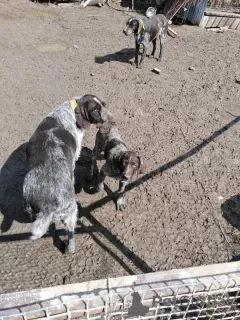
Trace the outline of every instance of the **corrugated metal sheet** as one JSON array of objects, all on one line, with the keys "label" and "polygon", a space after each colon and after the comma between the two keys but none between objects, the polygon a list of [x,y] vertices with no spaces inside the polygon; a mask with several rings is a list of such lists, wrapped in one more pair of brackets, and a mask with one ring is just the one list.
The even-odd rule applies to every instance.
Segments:
[{"label": "corrugated metal sheet", "polygon": [[191,23],[195,25],[199,25],[204,14],[204,12],[206,8],[208,0],[198,0],[194,3],[191,1],[188,5],[188,13],[186,19],[187,20]]}]

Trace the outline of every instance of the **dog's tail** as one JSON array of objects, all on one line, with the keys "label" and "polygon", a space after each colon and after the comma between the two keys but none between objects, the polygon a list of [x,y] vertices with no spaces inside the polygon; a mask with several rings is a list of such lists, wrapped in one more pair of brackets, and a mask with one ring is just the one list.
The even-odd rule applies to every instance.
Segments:
[{"label": "dog's tail", "polygon": [[49,213],[42,212],[38,213],[36,221],[33,224],[32,232],[32,236],[30,238],[31,240],[35,240],[42,237],[47,231],[53,219],[54,212],[50,213]]}]

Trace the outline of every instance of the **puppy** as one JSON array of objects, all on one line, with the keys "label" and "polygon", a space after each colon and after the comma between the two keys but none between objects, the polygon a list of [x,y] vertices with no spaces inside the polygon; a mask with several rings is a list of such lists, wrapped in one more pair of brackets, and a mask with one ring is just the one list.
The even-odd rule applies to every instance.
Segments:
[{"label": "puppy", "polygon": [[123,210],[125,206],[124,201],[124,193],[126,185],[132,180],[134,176],[136,177],[145,171],[145,167],[142,161],[138,155],[133,151],[128,151],[127,147],[119,134],[118,129],[114,120],[109,118],[110,120],[99,126],[95,141],[95,146],[93,152],[93,160],[92,165],[91,176],[93,173],[93,168],[95,161],[101,159],[101,153],[104,152],[104,158],[106,161],[100,171],[99,179],[98,184],[98,189],[102,192],[104,189],[104,181],[106,176],[112,177],[119,181],[119,188],[117,192],[117,210]]},{"label": "puppy", "polygon": [[[167,31],[168,25],[168,21],[166,17],[162,14],[158,14],[153,16],[149,18],[145,18],[141,19],[136,17],[130,18],[127,20],[125,29],[123,31],[126,36],[134,34],[135,38],[135,44],[136,48],[135,53],[135,64],[137,68],[141,68],[144,58],[145,58],[147,49],[150,42],[154,43],[153,44],[153,49],[151,55],[153,58],[156,50],[156,40],[159,39],[160,41],[160,50],[159,57],[157,60],[161,61],[163,48],[164,38]],[[143,47],[143,52],[139,65],[138,62],[138,58],[140,46],[141,44]]]},{"label": "puppy", "polygon": [[74,183],[74,173],[75,163],[80,154],[82,141],[86,129],[90,128],[90,124],[100,124],[107,120],[107,112],[102,101],[94,95],[85,95],[69,101],[65,102],[56,108],[42,121],[29,141],[27,149],[28,168],[28,172],[25,178],[23,187],[24,205],[26,210],[31,216],[36,215],[36,220],[33,225],[31,239],[34,240],[43,236],[47,231],[51,223],[59,220],[63,221],[66,227],[68,235],[68,242],[65,251],[73,253],[75,250],[74,231],[77,218],[78,208],[75,200]]}]

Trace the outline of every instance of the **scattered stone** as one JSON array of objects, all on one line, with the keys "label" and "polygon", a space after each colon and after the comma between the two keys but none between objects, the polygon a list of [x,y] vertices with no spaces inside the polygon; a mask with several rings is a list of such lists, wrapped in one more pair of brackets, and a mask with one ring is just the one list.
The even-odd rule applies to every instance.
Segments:
[{"label": "scattered stone", "polygon": [[160,74],[161,72],[161,70],[157,68],[155,68],[151,71],[157,74]]},{"label": "scattered stone", "polygon": [[225,27],[220,27],[217,31],[217,33],[222,33],[230,28],[227,26],[223,26]]},{"label": "scattered stone", "polygon": [[86,25],[85,29],[89,29],[91,27],[87,26]]},{"label": "scattered stone", "polygon": [[77,45],[73,45],[73,46],[76,50],[78,47]]},{"label": "scattered stone", "polygon": [[96,74],[92,73],[89,75],[93,76]]},{"label": "scattered stone", "polygon": [[240,84],[240,73],[237,73],[235,76],[235,82],[238,84]]},{"label": "scattered stone", "polygon": [[191,66],[190,65],[189,70],[194,71],[195,71],[195,68]]}]

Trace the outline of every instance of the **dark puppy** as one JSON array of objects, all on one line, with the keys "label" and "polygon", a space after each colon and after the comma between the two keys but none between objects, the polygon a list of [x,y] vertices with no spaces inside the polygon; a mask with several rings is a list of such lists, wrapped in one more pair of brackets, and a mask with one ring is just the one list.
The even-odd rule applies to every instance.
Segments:
[{"label": "dark puppy", "polygon": [[[151,56],[154,56],[156,49],[156,40],[159,39],[160,41],[160,51],[158,60],[160,61],[162,57],[164,38],[167,31],[168,25],[168,21],[164,15],[159,14],[153,16],[150,18],[145,18],[141,19],[136,17],[130,18],[127,20],[125,29],[123,30],[124,34],[128,36],[134,33],[136,49],[135,54],[135,61],[136,67],[140,68],[146,55],[146,53],[149,43],[152,42],[153,44],[153,48]],[[138,62],[138,58],[140,46],[141,44],[143,47],[143,52],[139,65]]]},{"label": "dark puppy", "polygon": [[56,108],[42,121],[29,141],[27,149],[28,167],[28,172],[25,178],[23,187],[24,203],[26,209],[29,214],[37,217],[33,225],[31,239],[35,240],[43,236],[47,231],[51,223],[55,221],[63,221],[68,232],[68,244],[65,251],[74,252],[75,248],[74,233],[78,210],[75,199],[74,184],[74,173],[75,163],[80,154],[82,141],[85,131],[92,124],[97,124],[102,123],[107,120],[107,112],[103,106],[103,102],[95,96],[91,95],[86,95],[72,100],[65,102]]},{"label": "dark puppy", "polygon": [[96,136],[95,145],[93,152],[94,155],[92,169],[96,160],[100,159],[102,151],[104,154],[104,158],[106,161],[102,168],[100,172],[98,188],[102,191],[104,190],[104,181],[106,176],[112,177],[119,180],[119,188],[117,192],[117,210],[124,210],[124,191],[127,184],[135,177],[144,172],[145,167],[142,161],[138,155],[133,151],[128,151],[126,145],[119,134],[116,124],[112,118],[110,121],[106,122],[100,126]]}]

